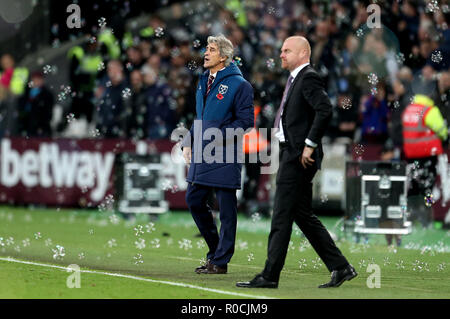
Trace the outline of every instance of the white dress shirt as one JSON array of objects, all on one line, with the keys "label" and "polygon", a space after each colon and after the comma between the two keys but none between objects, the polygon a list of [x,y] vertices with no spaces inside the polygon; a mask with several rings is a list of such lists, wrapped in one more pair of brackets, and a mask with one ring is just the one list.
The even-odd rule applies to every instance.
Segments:
[{"label": "white dress shirt", "polygon": [[215,73],[213,74],[209,73],[211,74],[208,76],[212,76],[214,78],[212,83],[214,83],[214,81],[217,75],[217,73],[225,69],[225,67]]},{"label": "white dress shirt", "polygon": [[[275,137],[277,137],[278,138],[280,142],[285,142],[285,138],[283,130],[282,119],[282,117],[280,116],[279,130],[275,133]],[[306,63],[299,66],[292,71],[291,71],[290,75],[291,75],[293,79],[292,82],[296,79],[295,78],[301,70],[305,67],[311,63]],[[305,142],[308,146],[315,147],[318,145],[308,139],[306,139]],[[282,112],[285,110],[283,108],[283,110]],[[283,113],[280,114],[282,115]]]}]

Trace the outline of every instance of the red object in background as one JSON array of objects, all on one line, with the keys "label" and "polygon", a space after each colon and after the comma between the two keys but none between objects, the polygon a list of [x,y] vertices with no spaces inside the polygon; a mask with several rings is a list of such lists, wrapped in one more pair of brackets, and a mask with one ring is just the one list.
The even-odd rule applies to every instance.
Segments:
[{"label": "red object in background", "polygon": [[13,75],[14,70],[15,69],[11,68],[6,70],[1,74],[0,80],[0,84],[6,88],[9,88],[11,80]]}]

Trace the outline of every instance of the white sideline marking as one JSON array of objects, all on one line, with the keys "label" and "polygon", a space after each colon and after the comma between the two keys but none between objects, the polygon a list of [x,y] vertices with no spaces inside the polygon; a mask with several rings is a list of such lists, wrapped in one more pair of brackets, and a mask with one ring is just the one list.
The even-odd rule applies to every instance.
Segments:
[{"label": "white sideline marking", "polygon": [[[226,291],[217,289],[209,288],[188,284],[176,282],[164,281],[128,275],[117,273],[111,273],[99,271],[87,270],[80,270],[80,272],[85,273],[89,273],[106,275],[111,276],[137,280],[170,285],[201,290],[212,292],[220,294],[230,295],[243,297],[261,299],[277,299],[277,298],[265,296],[255,295]],[[70,268],[66,267],[49,264],[39,263],[28,261],[19,260],[14,258],[9,257],[5,258],[0,256],[0,260],[5,261],[46,267],[58,269],[66,271],[71,270]]]}]

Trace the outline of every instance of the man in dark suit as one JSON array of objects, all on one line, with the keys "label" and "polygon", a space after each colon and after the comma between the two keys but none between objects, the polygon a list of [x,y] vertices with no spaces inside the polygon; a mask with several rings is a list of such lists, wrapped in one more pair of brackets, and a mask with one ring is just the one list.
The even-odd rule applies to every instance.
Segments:
[{"label": "man in dark suit", "polygon": [[300,228],[331,273],[331,281],[318,287],[339,287],[344,281],[353,279],[357,274],[354,268],[349,263],[336,246],[329,233],[320,221],[312,212],[312,180],[316,172],[320,167],[323,156],[321,141],[331,117],[332,107],[328,97],[324,89],[324,85],[319,75],[309,64],[311,52],[309,43],[304,37],[294,36],[286,39],[281,49],[282,67],[291,71],[274,124],[275,128],[279,128],[275,135],[280,140],[280,165],[276,179],[276,188],[274,208],[268,244],[268,254],[264,270],[249,282],[237,282],[237,287],[258,288],[277,288],[281,271],[284,265],[294,221]]}]

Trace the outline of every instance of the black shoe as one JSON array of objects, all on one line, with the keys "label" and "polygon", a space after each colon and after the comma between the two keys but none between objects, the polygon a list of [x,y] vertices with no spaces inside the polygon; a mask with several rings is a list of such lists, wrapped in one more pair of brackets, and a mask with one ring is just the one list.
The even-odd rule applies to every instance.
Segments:
[{"label": "black shoe", "polygon": [[264,278],[261,274],[257,274],[255,278],[248,282],[237,282],[236,285],[237,287],[252,288],[277,288],[278,286],[278,282],[269,281]]},{"label": "black shoe", "polygon": [[208,259],[206,263],[204,265],[200,266],[195,269],[195,273],[199,273],[198,274],[207,269],[210,263],[210,259]]},{"label": "black shoe", "polygon": [[349,281],[357,276],[357,273],[355,269],[352,265],[349,265],[343,269],[338,271],[339,270],[332,271],[331,276],[331,281],[325,284],[320,285],[318,288],[339,287],[343,282],[347,280]]},{"label": "black shoe", "polygon": [[196,273],[201,274],[226,274],[227,272],[227,265],[226,265],[223,267],[221,267],[211,263],[209,263],[206,269],[201,270],[198,272]]}]

